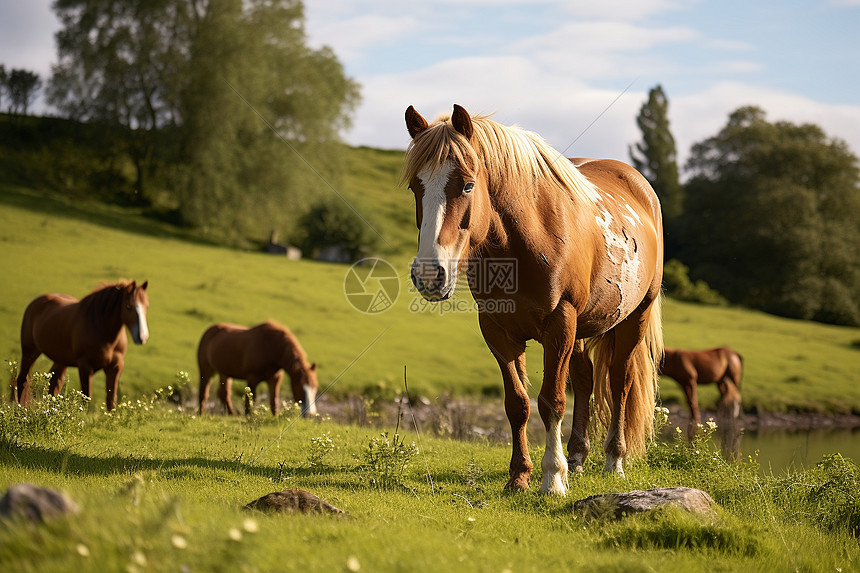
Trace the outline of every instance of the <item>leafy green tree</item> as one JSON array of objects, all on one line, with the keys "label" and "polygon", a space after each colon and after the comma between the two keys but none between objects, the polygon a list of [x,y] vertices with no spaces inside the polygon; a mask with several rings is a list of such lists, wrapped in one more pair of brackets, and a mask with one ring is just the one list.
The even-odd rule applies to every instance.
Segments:
[{"label": "leafy green tree", "polygon": [[690,266],[693,278],[701,278],[732,301],[786,316],[844,324],[860,324],[860,225],[856,222],[860,207],[860,172],[857,158],[843,141],[828,138],[818,125],[767,122],[762,109],[745,106],[732,113],[723,129],[715,136],[694,145],[687,168],[693,173],[686,186],[686,201],[681,221],[683,248],[680,258]]},{"label": "leafy green tree", "polygon": [[122,126],[126,151],[137,166],[137,190],[148,189],[147,179],[154,179],[168,189],[185,222],[231,240],[289,225],[309,202],[308,196],[323,192],[324,183],[306,166],[305,161],[327,176],[336,175],[334,146],[358,99],[358,86],[344,75],[342,67],[328,47],[316,50],[306,47],[303,5],[300,0],[55,0],[54,7],[64,26],[57,36],[60,60],[51,83],[50,101],[71,118]]},{"label": "leafy green tree", "polygon": [[11,115],[26,115],[38,92],[41,87],[42,83],[41,79],[37,73],[22,69],[12,69],[6,77],[4,82],[9,100],[9,105],[8,110]]},{"label": "leafy green tree", "polygon": [[683,189],[679,181],[675,141],[670,129],[668,114],[669,102],[661,86],[657,86],[649,91],[648,101],[642,105],[636,122],[642,134],[642,141],[628,148],[633,166],[642,173],[651,184],[660,199],[665,222],[669,225],[681,214],[683,207]]}]

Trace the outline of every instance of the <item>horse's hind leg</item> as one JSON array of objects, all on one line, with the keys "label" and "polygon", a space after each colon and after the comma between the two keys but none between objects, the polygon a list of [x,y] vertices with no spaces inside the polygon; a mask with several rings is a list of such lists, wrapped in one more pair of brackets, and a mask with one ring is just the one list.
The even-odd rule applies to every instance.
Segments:
[{"label": "horse's hind leg", "polygon": [[27,405],[32,399],[32,394],[29,373],[34,363],[41,353],[35,347],[25,346],[22,342],[22,356],[16,381],[17,401],[23,405]]},{"label": "horse's hind leg", "polygon": [[574,397],[573,420],[572,428],[568,444],[568,470],[583,473],[583,464],[590,450],[588,427],[590,415],[590,400],[593,390],[593,366],[585,351],[584,341],[578,340],[575,344],[570,363],[570,375]]},{"label": "horse's hind leg", "polygon": [[218,394],[220,400],[227,410],[230,415],[235,415],[236,413],[232,403],[231,394],[232,378],[221,375],[220,378],[220,382]]},{"label": "horse's hind leg", "polygon": [[66,368],[65,366],[55,362],[51,368],[52,375],[50,380],[49,391],[51,395],[56,396],[61,393],[65,382],[64,377],[66,372]]}]

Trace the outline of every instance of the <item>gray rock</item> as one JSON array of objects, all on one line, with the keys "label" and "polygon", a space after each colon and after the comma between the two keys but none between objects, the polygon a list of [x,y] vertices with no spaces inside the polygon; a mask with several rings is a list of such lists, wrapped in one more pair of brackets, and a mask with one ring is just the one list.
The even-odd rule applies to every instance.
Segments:
[{"label": "gray rock", "polygon": [[34,522],[44,522],[46,519],[66,514],[77,514],[80,510],[76,503],[63,494],[28,483],[11,486],[0,500],[0,518],[22,518]]},{"label": "gray rock", "polygon": [[344,510],[338,508],[319,497],[305,490],[299,489],[291,489],[283,491],[270,493],[246,505],[244,509],[254,509],[265,511],[288,513],[319,513],[346,514]]},{"label": "gray rock", "polygon": [[705,491],[684,487],[663,487],[649,490],[638,490],[621,493],[612,493],[593,496],[574,502],[574,510],[581,512],[587,518],[613,517],[617,519],[631,514],[645,512],[670,503],[693,513],[712,513],[715,505],[713,500]]}]

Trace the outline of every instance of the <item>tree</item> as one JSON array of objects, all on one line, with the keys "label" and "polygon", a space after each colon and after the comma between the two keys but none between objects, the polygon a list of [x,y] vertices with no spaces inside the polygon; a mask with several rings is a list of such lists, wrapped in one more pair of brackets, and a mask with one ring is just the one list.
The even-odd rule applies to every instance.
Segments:
[{"label": "tree", "polygon": [[717,135],[694,145],[687,167],[693,175],[686,185],[686,199],[680,223],[683,241],[682,260],[690,266],[692,277],[703,279],[730,300],[781,315],[844,324],[860,324],[860,225],[856,222],[860,207],[860,172],[857,158],[843,141],[828,138],[818,125],[767,122],[762,109],[744,106],[731,114],[725,127]]},{"label": "tree", "polygon": [[306,46],[303,3],[296,0],[56,0],[54,7],[64,26],[57,35],[59,59],[50,88],[50,101],[69,117],[122,127],[125,149],[137,167],[137,189],[144,193],[153,177],[168,188],[186,223],[220,233],[246,234],[255,230],[266,232],[298,214],[305,200],[301,197],[322,185],[269,127],[266,122],[321,172],[331,165],[332,147],[358,99],[358,86],[346,77],[339,62],[327,47],[316,51]]},{"label": "tree", "polygon": [[10,101],[8,109],[11,115],[26,115],[30,106],[34,100],[39,89],[41,88],[42,82],[38,74],[24,69],[12,69],[8,74],[5,80],[6,91]]},{"label": "tree", "polygon": [[668,114],[668,100],[661,86],[657,86],[649,91],[648,101],[642,105],[636,122],[643,136],[642,141],[628,148],[633,166],[642,173],[651,184],[660,199],[663,210],[664,221],[669,225],[680,216],[683,206],[683,189],[679,182],[675,142],[670,129]]}]

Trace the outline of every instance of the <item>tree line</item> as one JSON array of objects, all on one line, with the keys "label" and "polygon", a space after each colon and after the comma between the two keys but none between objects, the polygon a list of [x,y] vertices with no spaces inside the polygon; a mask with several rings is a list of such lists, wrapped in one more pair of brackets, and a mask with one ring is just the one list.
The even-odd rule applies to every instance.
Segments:
[{"label": "tree line", "polygon": [[688,178],[683,185],[679,180],[675,145],[668,118],[668,100],[660,85],[650,91],[637,119],[643,140],[630,148],[632,162],[650,181],[661,200],[664,218],[668,287],[679,286],[719,301],[708,285],[731,302],[783,316],[847,325],[860,325],[860,171],[857,158],[844,141],[829,137],[818,125],[768,121],[762,108],[747,106],[733,111],[719,133],[693,145],[685,168]]},{"label": "tree line", "polygon": [[272,230],[290,230],[304,211],[330,190],[308,164],[328,182],[337,182],[340,168],[337,151],[340,130],[347,125],[359,98],[359,85],[346,76],[340,62],[329,48],[309,48],[304,26],[304,6],[300,0],[136,0],[117,3],[111,0],[55,0],[52,6],[62,25],[56,36],[58,59],[45,89],[47,101],[65,118],[99,129],[101,141],[98,151],[111,173],[102,178],[129,186],[116,194],[143,205],[157,204],[172,209],[178,221],[223,242],[240,242],[243,237],[266,237]]}]

